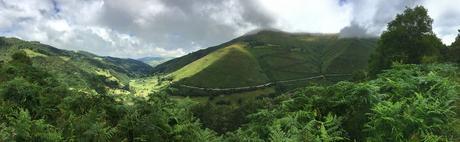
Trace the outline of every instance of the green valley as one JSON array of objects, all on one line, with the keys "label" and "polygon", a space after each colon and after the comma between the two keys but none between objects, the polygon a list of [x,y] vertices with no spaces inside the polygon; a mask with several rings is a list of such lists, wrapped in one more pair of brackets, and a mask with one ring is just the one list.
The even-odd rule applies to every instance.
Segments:
[{"label": "green valley", "polygon": [[[272,29],[255,30],[213,47],[204,48],[177,58],[167,58],[162,55],[184,54],[182,47],[161,47],[164,43],[151,39],[166,37],[166,42],[176,42],[176,46],[187,45],[200,46],[201,37],[190,43],[183,39],[190,38],[188,34],[173,30],[164,35],[157,35],[149,31],[161,32],[164,27],[150,29],[149,24],[172,18],[167,8],[155,12],[157,7],[151,5],[140,15],[123,16],[123,12],[140,10],[127,9],[115,12],[117,18],[136,17],[133,23],[150,36],[139,38],[130,32],[126,34],[111,28],[99,27],[66,27],[67,22],[48,23],[56,28],[54,34],[46,33],[46,39],[58,33],[64,36],[58,40],[72,41],[69,31],[92,32],[78,36],[90,36],[85,40],[90,47],[98,46],[124,48],[118,52],[100,53],[104,55],[123,55],[117,57],[103,56],[84,51],[72,51],[78,44],[58,48],[35,41],[28,41],[12,37],[0,37],[0,142],[198,142],[379,142],[460,142],[460,29],[452,45],[445,45],[433,29],[433,20],[423,6],[407,7],[391,21],[379,36],[343,36],[344,29],[339,33],[293,33]],[[212,31],[226,34],[219,29],[221,25],[198,23],[174,26],[197,32],[212,40]],[[59,19],[66,7],[59,7],[58,1],[52,1],[54,18]],[[9,23],[0,21],[0,35],[9,35],[14,29],[3,30],[2,26]],[[205,15],[217,7],[206,5],[198,15]],[[180,22],[196,18],[203,20],[200,16],[189,18],[185,12],[177,12],[182,14]],[[193,24],[204,24],[210,31],[194,29]],[[236,22],[238,26],[246,28],[257,25]],[[0,1],[0,8],[22,8],[13,6],[3,6],[8,2]],[[243,17],[237,15],[224,23],[232,23]],[[147,19],[154,14],[162,15],[164,19]],[[20,22],[12,23],[20,25],[32,19],[22,18]],[[168,1],[164,6],[176,5],[176,1]],[[233,1],[224,5],[239,7]],[[103,10],[110,10],[119,5],[111,5]],[[210,14],[212,21],[221,17]],[[135,25],[118,25],[127,29]],[[191,2],[182,5],[201,6]],[[40,10],[40,15],[50,14],[44,10]],[[0,9],[0,19],[6,13]],[[152,51],[160,53],[148,57]],[[339,1],[343,6],[350,1]],[[119,57],[146,57],[137,59]],[[171,9],[182,9],[178,6]]]},{"label": "green valley", "polygon": [[129,83],[131,79],[149,76],[153,73],[153,68],[146,64],[136,60],[130,59],[124,59],[109,57],[103,57],[81,51],[70,51],[62,50],[46,45],[31,41],[25,41],[14,38],[10,38],[0,37],[0,60],[4,62],[9,62],[13,54],[20,52],[24,52],[29,57],[30,57],[35,67],[46,70],[50,73],[56,76],[59,81],[68,85],[73,89],[84,91],[94,91],[101,93],[129,94]]}]

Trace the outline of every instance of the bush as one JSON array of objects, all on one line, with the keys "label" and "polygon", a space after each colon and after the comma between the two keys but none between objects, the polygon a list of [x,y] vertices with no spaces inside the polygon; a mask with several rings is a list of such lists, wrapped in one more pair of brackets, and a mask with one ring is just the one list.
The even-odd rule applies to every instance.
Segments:
[{"label": "bush", "polygon": [[236,137],[249,137],[256,140],[265,141],[287,140],[298,141],[306,140],[317,141],[340,141],[344,140],[357,141],[421,141],[428,140],[455,141],[458,136],[457,129],[455,124],[458,120],[454,108],[458,95],[458,85],[453,79],[458,78],[455,67],[451,65],[433,64],[435,65],[397,65],[381,74],[376,79],[359,83],[343,82],[330,86],[312,86],[281,96],[281,104],[272,109],[266,109],[250,115],[249,123],[236,132],[229,134],[229,140],[243,140]]}]

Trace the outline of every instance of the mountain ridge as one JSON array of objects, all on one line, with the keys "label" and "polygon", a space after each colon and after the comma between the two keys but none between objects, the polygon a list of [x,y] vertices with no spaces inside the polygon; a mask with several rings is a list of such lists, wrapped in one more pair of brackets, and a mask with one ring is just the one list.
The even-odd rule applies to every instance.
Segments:
[{"label": "mountain ridge", "polygon": [[161,57],[156,56],[152,57],[148,57],[138,58],[135,60],[141,61],[152,66],[153,67],[157,66],[158,65],[168,61],[172,59],[174,59],[174,57]]},{"label": "mountain ridge", "polygon": [[124,59],[106,56],[100,56],[84,51],[71,51],[60,49],[33,41],[26,41],[15,38],[0,37],[0,60],[7,62],[10,60],[12,55],[18,52],[23,52],[32,59],[33,66],[44,69],[57,76],[60,81],[67,84],[73,88],[76,88],[88,91],[89,90],[96,90],[96,92],[105,92],[106,90],[115,89],[121,91],[128,91],[130,79],[149,76],[153,73],[153,68],[143,62],[132,59]]},{"label": "mountain ridge", "polygon": [[[285,80],[292,80],[327,74],[351,74],[356,71],[363,70],[367,67],[368,60],[375,47],[377,40],[376,38],[339,38],[338,34],[289,33],[281,31],[266,31],[262,30],[254,34],[247,34],[219,45],[197,51],[161,64],[154,68],[154,72],[167,73],[174,84],[193,86],[207,88],[227,88],[259,85],[268,82],[277,82]],[[236,48],[246,51],[247,55],[229,51]],[[332,82],[349,79],[351,77],[343,77],[339,79],[334,78]]]}]

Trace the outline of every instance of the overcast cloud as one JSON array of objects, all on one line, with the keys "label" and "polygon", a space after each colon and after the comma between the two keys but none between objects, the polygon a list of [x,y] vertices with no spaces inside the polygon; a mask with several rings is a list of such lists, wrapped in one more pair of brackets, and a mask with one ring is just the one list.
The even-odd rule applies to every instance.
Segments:
[{"label": "overcast cloud", "polygon": [[73,50],[83,50],[95,53],[100,55],[135,58],[150,56],[178,56],[227,41],[254,29],[267,28],[274,28],[290,32],[339,33],[344,37],[357,37],[378,36],[385,28],[387,23],[393,19],[396,14],[401,12],[407,7],[413,7],[417,5],[423,5],[429,10],[429,14],[434,20],[434,31],[446,44],[450,44],[454,39],[460,26],[460,0],[320,0],[181,0],[0,0],[0,36],[12,36],[28,40],[33,40],[52,45],[59,48]]}]

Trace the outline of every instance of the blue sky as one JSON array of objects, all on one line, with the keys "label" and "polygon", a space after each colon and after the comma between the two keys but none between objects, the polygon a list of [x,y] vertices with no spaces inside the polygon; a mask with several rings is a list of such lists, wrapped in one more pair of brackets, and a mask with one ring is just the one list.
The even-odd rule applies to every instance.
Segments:
[{"label": "blue sky", "polygon": [[0,0],[0,36],[12,36],[27,40],[34,40],[60,48],[71,50],[83,50],[95,53],[100,55],[135,58],[150,56],[178,56],[230,40],[254,29],[267,28],[274,28],[290,32],[339,33],[350,36],[377,36],[385,29],[387,22],[393,19],[396,14],[402,12],[405,7],[413,7],[417,5],[423,5],[429,10],[429,14],[434,20],[433,28],[436,34],[447,44],[452,43],[460,28],[460,9],[456,7],[460,4],[460,0],[337,0],[229,0],[223,1],[215,0],[94,0]]}]

